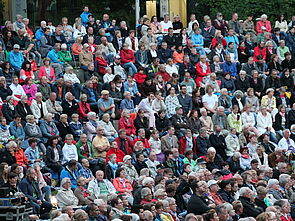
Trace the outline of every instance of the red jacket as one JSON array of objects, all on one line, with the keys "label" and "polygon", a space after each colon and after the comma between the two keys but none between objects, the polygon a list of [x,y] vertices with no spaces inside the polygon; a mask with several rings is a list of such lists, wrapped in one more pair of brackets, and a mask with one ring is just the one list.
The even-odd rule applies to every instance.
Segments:
[{"label": "red jacket", "polygon": [[[38,74],[38,78],[41,79],[42,76],[46,76],[47,78],[46,69],[45,71],[45,66],[41,66]],[[50,79],[48,80],[53,81],[57,80],[56,79],[55,73],[53,68],[50,66]]]},{"label": "red jacket", "polygon": [[133,190],[132,185],[131,185],[129,180],[124,178],[123,177],[123,181],[122,183],[119,177],[115,178],[113,181],[113,185],[118,192],[123,193],[127,190],[131,190],[131,191]]},{"label": "red jacket", "polygon": [[78,110],[79,118],[82,119],[87,117],[87,113],[91,112],[90,105],[89,103],[83,103],[81,100],[78,104]]},{"label": "red jacket", "polygon": [[160,71],[156,73],[155,78],[157,75],[161,75],[164,81],[164,82],[168,82],[169,81],[171,77],[169,73],[165,72],[162,72]]},{"label": "red jacket", "polygon": [[146,139],[141,139],[138,137],[134,139],[134,144],[138,141],[144,142],[143,143],[144,148],[150,148],[150,145],[147,139],[145,138]]},{"label": "red jacket", "polygon": [[207,69],[206,72],[203,72],[202,66],[201,65],[199,61],[196,65],[196,78],[195,80],[198,87],[200,87],[200,85],[202,81],[204,76],[208,76],[211,72],[210,67],[208,62],[206,62]]},{"label": "red jacket", "polygon": [[135,128],[133,120],[130,117],[129,119],[129,123],[127,123],[126,119],[123,117],[121,117],[118,124],[118,130],[123,129],[127,130],[126,131],[127,136],[131,136],[131,134],[136,135],[136,128]]},{"label": "red jacket", "polygon": [[262,56],[265,61],[266,57],[266,53],[267,55],[266,48],[261,49],[260,47],[256,46],[254,49],[254,61],[256,62],[258,61],[257,56],[262,55]]},{"label": "red jacket", "polygon": [[262,33],[262,27],[264,26],[266,28],[266,32],[272,33],[271,32],[272,28],[271,27],[270,21],[266,21],[265,23],[262,21],[258,21],[256,24],[256,29],[257,35],[261,33]]},{"label": "red jacket", "polygon": [[[180,154],[184,154],[184,153],[186,149],[186,140],[185,136],[182,136],[179,141],[179,152]],[[197,137],[192,137],[193,141],[193,148],[192,150],[195,155],[196,153],[197,143],[196,138]]]},{"label": "red jacket", "polygon": [[16,163],[21,166],[26,166],[28,164],[28,160],[24,153],[23,149],[20,148],[16,153],[15,151],[15,156],[14,154],[16,161]]},{"label": "red jacket", "polygon": [[96,57],[96,63],[98,72],[104,75],[105,73],[106,75],[106,68],[108,65],[107,61],[102,57],[103,58]]},{"label": "red jacket", "polygon": [[147,77],[145,73],[141,73],[139,72],[134,75],[135,82],[136,80],[137,85],[143,84],[146,78]]},{"label": "red jacket", "polygon": [[[126,154],[130,154],[129,155],[133,153],[133,148],[134,144],[132,140],[130,138],[126,137],[125,140],[124,147],[126,151]],[[118,137],[113,140],[115,140],[117,144],[119,149],[122,150],[121,147],[121,145],[122,141],[120,137]]]},{"label": "red jacket", "polygon": [[109,155],[114,154],[117,156],[117,163],[122,162],[123,162],[123,157],[124,159],[125,153],[121,150],[118,148],[120,147],[116,148],[112,148],[112,147],[107,151],[106,156],[106,164],[107,164],[109,159],[108,158]]},{"label": "red jacket", "polygon": [[[211,47],[213,50],[217,45],[218,41],[217,38],[213,38],[212,40]],[[227,45],[227,44],[226,40],[223,38],[222,39],[222,44],[225,49]]]},{"label": "red jacket", "polygon": [[121,60],[122,64],[128,63],[130,62],[135,63],[135,57],[133,51],[128,49],[129,50],[121,50],[120,53]]}]

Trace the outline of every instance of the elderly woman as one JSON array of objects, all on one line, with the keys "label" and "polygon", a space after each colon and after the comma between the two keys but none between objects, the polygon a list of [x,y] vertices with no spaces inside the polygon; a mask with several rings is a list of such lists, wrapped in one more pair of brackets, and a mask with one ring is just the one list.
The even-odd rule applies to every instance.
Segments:
[{"label": "elderly woman", "polygon": [[243,113],[241,114],[242,122],[244,127],[250,127],[254,128],[256,123],[255,122],[255,118],[254,113],[251,112],[251,108],[250,104],[246,104],[244,108],[243,109]]},{"label": "elderly woman", "polygon": [[37,124],[33,115],[27,115],[26,120],[27,122],[24,128],[25,134],[26,134],[26,138],[36,138],[39,145],[40,144],[41,144],[40,147],[41,148],[43,153],[45,154],[46,150],[46,149],[43,143],[41,142],[42,134],[40,127]]},{"label": "elderly woman", "polygon": [[108,138],[109,141],[111,141],[115,139],[117,136],[118,138],[118,134],[113,125],[110,121],[110,115],[106,113],[102,115],[102,120],[98,121],[98,124],[104,128],[104,136]]},{"label": "elderly woman", "polygon": [[173,59],[171,58],[169,58],[167,59],[166,72],[170,74],[171,77],[173,73],[174,73],[178,74],[178,70],[177,66],[173,63]]},{"label": "elderly woman", "polygon": [[218,99],[218,106],[220,106],[224,107],[225,111],[226,115],[227,114],[231,112],[231,104],[230,95],[229,97],[228,92],[226,88],[222,88],[220,91],[220,95]]},{"label": "elderly woman", "polygon": [[220,92],[220,88],[216,78],[216,74],[215,73],[211,73],[208,80],[205,82],[205,87],[207,87],[207,85],[212,85],[214,89],[213,90],[214,93],[218,93]]},{"label": "elderly woman", "polygon": [[0,125],[0,144],[5,144],[9,141],[11,136],[10,132],[9,127],[7,124],[6,120],[3,116],[3,118],[1,118]]},{"label": "elderly woman", "polygon": [[177,107],[181,107],[181,106],[177,97],[176,92],[175,94],[175,89],[174,87],[170,87],[168,90],[169,95],[167,96],[165,100],[166,110],[167,117],[170,118],[174,115],[176,114],[175,108],[176,109]]},{"label": "elderly woman", "polygon": [[229,157],[233,156],[236,151],[239,151],[240,147],[239,140],[237,135],[237,131],[236,128],[231,128],[229,134],[226,136],[225,141],[227,149],[225,151],[227,156]]},{"label": "elderly woman", "polygon": [[206,60],[206,55],[201,55],[200,57],[200,61],[197,63],[196,68],[196,83],[199,88],[202,84],[203,78],[207,76],[211,73],[209,64]]},{"label": "elderly woman", "polygon": [[61,187],[56,196],[57,200],[57,202],[58,206],[62,208],[68,206],[77,207],[79,201],[71,189],[71,182],[70,178],[66,178],[68,177],[64,178],[63,178],[61,182]]},{"label": "elderly woman", "polygon": [[40,123],[40,128],[42,133],[42,137],[41,139],[43,143],[47,143],[48,139],[53,136],[59,136],[59,132],[56,126],[56,125],[53,120],[53,114],[49,113],[46,113],[48,114],[44,116],[44,121],[43,119]]},{"label": "elderly woman", "polygon": [[20,116],[21,116],[23,122],[27,121],[26,120],[26,116],[28,115],[31,115],[32,113],[32,112],[29,105],[27,104],[28,100],[28,97],[25,95],[23,95],[18,103],[15,108],[15,113]]},{"label": "elderly woman", "polygon": [[8,123],[12,122],[15,116],[15,109],[14,100],[12,96],[7,96],[6,101],[3,105],[2,107],[2,111],[3,115],[6,119]]},{"label": "elderly woman", "polygon": [[82,40],[83,40],[81,36],[80,36],[78,37],[77,37],[75,41],[76,41],[72,46],[72,48],[71,46],[72,53],[74,56],[75,61],[77,61],[79,59],[79,55],[82,51]]},{"label": "elderly woman", "polygon": [[245,104],[249,104],[251,107],[251,112],[257,113],[259,109],[259,100],[257,96],[255,96],[254,91],[254,89],[252,88],[248,88],[247,93],[245,100]]},{"label": "elderly woman", "polygon": [[268,182],[268,186],[267,184],[268,190],[269,198],[272,204],[279,200],[283,199],[284,198],[283,193],[283,192],[280,187],[279,182],[277,179],[270,179]]},{"label": "elderly woman", "polygon": [[88,122],[86,122],[85,128],[88,139],[88,140],[92,141],[93,138],[96,134],[96,130],[98,126],[98,121],[96,115],[96,113],[94,112],[89,112],[87,115]]},{"label": "elderly woman", "polygon": [[201,116],[199,119],[200,119],[201,125],[202,127],[206,128],[207,131],[212,132],[213,130],[213,123],[211,117],[207,115],[207,112],[205,108],[201,108],[200,110]]},{"label": "elderly woman", "polygon": [[122,168],[124,168],[125,174],[125,178],[131,182],[132,183],[138,179],[138,174],[135,168],[132,163],[132,157],[129,155],[125,155],[123,159],[124,163],[123,162]]},{"label": "elderly woman", "polygon": [[263,146],[259,145],[256,149],[256,154],[255,152],[252,156],[252,159],[256,159],[258,162],[259,166],[263,165],[268,167],[269,166],[268,161],[268,156],[265,152],[265,150]]},{"label": "elderly woman", "polygon": [[32,103],[30,107],[33,114],[36,120],[43,120],[44,118],[48,113],[47,107],[45,102],[42,101],[42,95],[39,91],[35,96],[37,97],[33,100],[32,99]]},{"label": "elderly woman", "polygon": [[278,111],[276,107],[276,97],[274,95],[274,89],[272,88],[268,88],[266,91],[266,95],[263,96],[261,100],[261,106],[265,106],[267,107],[267,111],[274,117]]},{"label": "elderly woman", "polygon": [[261,110],[257,115],[257,120],[256,118],[257,124],[256,126],[259,132],[259,135],[266,133],[269,134],[270,138],[271,141],[275,143],[279,142],[278,141],[276,137],[275,131],[273,128],[273,122],[271,114],[268,112],[267,111],[267,107],[263,106],[262,105]]},{"label": "elderly woman", "polygon": [[291,206],[288,200],[284,199],[281,199],[276,202],[275,201],[275,205],[279,206],[280,208],[280,213],[281,213],[280,217],[282,221],[292,221],[292,219],[290,215],[291,210]]},{"label": "elderly woman", "polygon": [[235,91],[233,95],[234,97],[233,96],[231,103],[232,101],[232,106],[234,105],[238,105],[240,113],[243,110],[245,103],[244,95],[242,91],[238,90],[236,91]]},{"label": "elderly woman", "polygon": [[128,109],[124,109],[122,112],[121,117],[119,121],[118,128],[118,130],[123,129],[127,130],[126,131],[126,135],[132,138],[136,135],[136,128],[135,128],[133,120],[130,117],[130,111]]},{"label": "elderly woman", "polygon": [[87,119],[87,115],[90,111],[91,113],[91,108],[89,103],[87,101],[87,95],[85,94],[81,94],[80,98],[80,102],[78,104],[78,109],[79,119],[83,121],[86,121]]}]

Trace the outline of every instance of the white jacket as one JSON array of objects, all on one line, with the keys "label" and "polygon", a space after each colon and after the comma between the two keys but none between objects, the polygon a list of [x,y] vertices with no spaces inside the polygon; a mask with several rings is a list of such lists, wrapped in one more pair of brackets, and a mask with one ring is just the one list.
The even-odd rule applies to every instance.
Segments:
[{"label": "white jacket", "polygon": [[260,111],[257,115],[257,119],[256,120],[257,122],[256,126],[260,134],[260,135],[266,132],[266,127],[268,127],[272,128],[271,131],[271,132],[275,133],[274,129],[272,127],[272,122],[273,124],[271,115],[268,111],[266,115],[267,116],[263,116],[261,112]]},{"label": "white jacket", "polygon": [[75,73],[65,73],[64,76],[64,81],[71,81],[73,85],[74,84],[76,83],[80,84],[80,81]]},{"label": "white jacket", "polygon": [[68,190],[62,187],[61,188],[58,192],[56,196],[58,205],[61,209],[62,208],[66,206],[71,206],[76,207],[78,204],[78,200],[71,189]]},{"label": "white jacket", "polygon": [[[128,49],[132,50],[132,42],[130,37],[126,37],[125,39],[125,43],[129,44],[128,45]],[[135,39],[135,50],[138,51],[139,50],[138,47],[138,40],[136,36]]]},{"label": "white jacket", "polygon": [[234,137],[230,134],[227,137],[226,135],[225,141],[227,148],[225,151],[227,156],[229,157],[233,156],[233,155],[235,151],[239,151],[240,150],[240,146],[238,136]]},{"label": "white jacket", "polygon": [[[104,136],[105,136],[109,139],[110,139],[115,136],[117,136],[117,132],[114,127],[112,123],[109,121],[108,123],[102,120],[100,120],[99,122],[98,120],[98,125],[102,126],[104,129]],[[112,134],[113,133],[115,134]]]},{"label": "white jacket", "polygon": [[64,164],[68,162],[73,159],[77,161],[78,161],[78,155],[76,146],[74,144],[70,145],[69,145],[66,143],[65,143],[62,149],[63,155],[63,161],[62,163]]},{"label": "white jacket", "polygon": [[252,155],[252,159],[256,159],[258,161],[259,167],[261,165],[267,166],[268,167],[269,166],[268,161],[268,155],[265,153],[263,153],[263,155],[264,159],[262,164],[261,163],[259,157],[257,153],[255,153]]},{"label": "white jacket", "polygon": [[[31,104],[30,108],[35,118],[35,119],[40,120],[41,116],[41,110],[38,105],[36,100],[34,100],[36,99],[32,100],[32,104]],[[47,106],[45,102],[41,101],[41,103],[43,111],[43,115],[46,116],[48,113]]]},{"label": "white jacket", "polygon": [[[99,199],[100,193],[100,187],[99,187],[97,179],[94,179],[90,181],[88,185],[88,191],[89,191],[95,195],[97,199],[98,197]],[[115,194],[116,192],[116,190],[113,185],[109,180],[105,179],[103,181],[105,184],[110,195],[111,194]]]}]

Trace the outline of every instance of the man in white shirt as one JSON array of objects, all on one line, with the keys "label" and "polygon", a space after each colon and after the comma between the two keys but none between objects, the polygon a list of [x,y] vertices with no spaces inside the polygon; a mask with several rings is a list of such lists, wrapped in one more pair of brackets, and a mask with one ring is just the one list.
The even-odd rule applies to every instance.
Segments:
[{"label": "man in white shirt", "polygon": [[12,95],[14,100],[19,101],[22,95],[26,96],[26,94],[22,86],[20,85],[19,84],[18,77],[16,76],[15,75],[12,79],[12,84],[9,86],[13,93]]},{"label": "man in white shirt", "polygon": [[173,25],[171,21],[170,22],[170,17],[167,13],[165,16],[164,14],[164,21],[161,21],[160,23],[162,27],[162,33],[166,34],[167,32],[168,34],[168,29],[171,28],[173,28]]},{"label": "man in white shirt", "polygon": [[281,149],[286,151],[289,150],[293,150],[295,149],[295,145],[294,141],[290,138],[290,131],[289,129],[285,129],[283,132],[283,138],[279,141],[278,146]]}]

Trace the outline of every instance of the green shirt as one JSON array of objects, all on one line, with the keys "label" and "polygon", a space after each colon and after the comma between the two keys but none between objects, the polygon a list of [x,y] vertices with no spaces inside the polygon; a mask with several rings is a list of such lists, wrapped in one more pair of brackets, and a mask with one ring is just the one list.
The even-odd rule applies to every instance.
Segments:
[{"label": "green shirt", "polygon": [[98,181],[98,185],[100,189],[100,194],[108,194],[109,193],[106,185],[103,181]]}]

